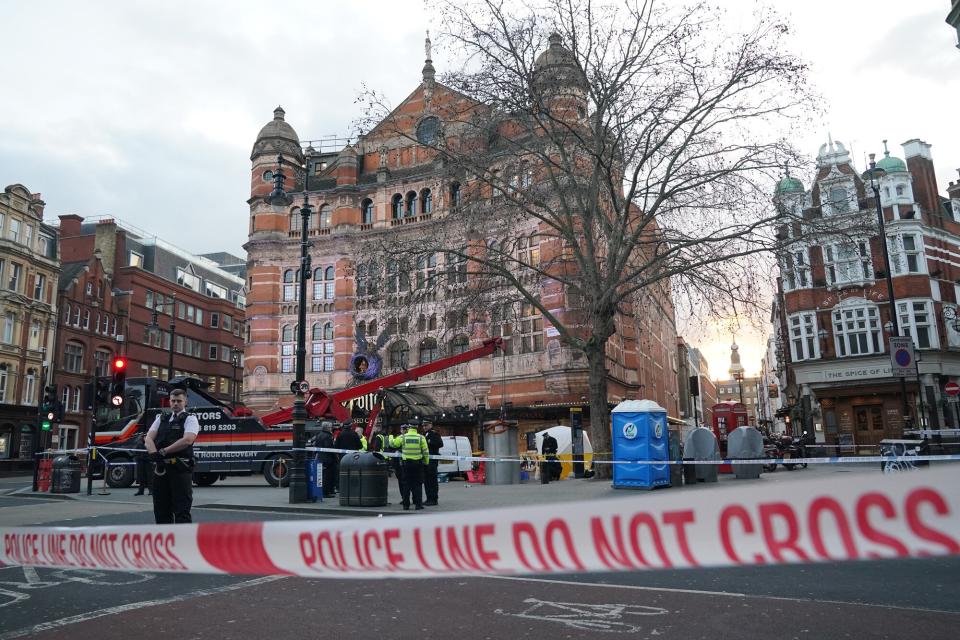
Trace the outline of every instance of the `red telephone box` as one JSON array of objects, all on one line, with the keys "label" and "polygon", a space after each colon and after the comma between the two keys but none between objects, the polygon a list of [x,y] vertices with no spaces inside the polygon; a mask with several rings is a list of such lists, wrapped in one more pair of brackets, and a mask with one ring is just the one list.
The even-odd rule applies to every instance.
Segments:
[{"label": "red telephone box", "polygon": [[[727,435],[736,428],[748,425],[748,415],[746,407],[741,403],[733,401],[726,401],[715,404],[712,408],[712,430],[717,439],[722,459],[727,457]],[[729,465],[721,465],[719,471],[723,473],[731,473],[733,468]]]}]

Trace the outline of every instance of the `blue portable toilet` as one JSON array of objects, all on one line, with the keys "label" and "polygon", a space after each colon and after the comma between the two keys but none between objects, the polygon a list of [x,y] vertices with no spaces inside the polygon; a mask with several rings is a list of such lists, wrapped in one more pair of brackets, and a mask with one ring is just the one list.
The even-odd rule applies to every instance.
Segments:
[{"label": "blue portable toilet", "polygon": [[[666,410],[652,400],[631,400],[622,402],[612,410],[613,438],[613,461],[641,460],[669,461],[669,442]],[[671,485],[669,464],[635,464],[615,462],[613,470],[613,488],[651,488]]]}]

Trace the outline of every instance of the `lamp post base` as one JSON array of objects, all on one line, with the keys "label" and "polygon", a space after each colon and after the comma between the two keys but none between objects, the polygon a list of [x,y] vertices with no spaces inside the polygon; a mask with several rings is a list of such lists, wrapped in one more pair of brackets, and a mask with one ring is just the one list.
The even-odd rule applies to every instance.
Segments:
[{"label": "lamp post base", "polygon": [[308,501],[305,471],[305,458],[303,449],[305,445],[305,423],[306,419],[305,402],[303,394],[298,392],[294,405],[292,414],[293,434],[293,447],[291,467],[288,471],[289,477],[289,504],[304,503]]}]

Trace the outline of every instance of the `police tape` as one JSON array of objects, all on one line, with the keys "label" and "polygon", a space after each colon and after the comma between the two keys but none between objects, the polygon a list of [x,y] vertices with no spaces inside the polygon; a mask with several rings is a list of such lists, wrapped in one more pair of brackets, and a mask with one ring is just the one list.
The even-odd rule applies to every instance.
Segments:
[{"label": "police tape", "polygon": [[553,574],[805,563],[960,555],[960,475],[946,468],[892,476],[855,476],[799,481],[792,486],[789,500],[759,485],[686,493],[682,501],[667,492],[580,502],[441,513],[418,513],[413,517],[142,526],[60,527],[1,527],[0,566],[16,565],[79,569],[249,575],[291,575],[315,578],[359,578]]},{"label": "police tape", "polygon": [[[587,461],[593,464],[626,465],[717,465],[740,464],[832,464],[934,461],[960,461],[960,454],[940,454],[936,455],[902,455],[813,457],[779,458],[755,458],[743,459],[721,458],[710,460],[687,459],[677,460],[634,459],[603,460],[593,459]],[[441,454],[437,455],[430,454],[431,459],[472,462],[517,462],[524,463],[550,461],[541,455],[533,455],[525,457],[462,456]],[[307,447],[293,450],[317,453],[334,453],[347,454],[362,453],[355,450]],[[381,456],[392,458],[401,458],[400,452],[374,452]],[[570,462],[570,458],[564,458],[559,462]],[[586,453],[586,457],[594,454]]]}]

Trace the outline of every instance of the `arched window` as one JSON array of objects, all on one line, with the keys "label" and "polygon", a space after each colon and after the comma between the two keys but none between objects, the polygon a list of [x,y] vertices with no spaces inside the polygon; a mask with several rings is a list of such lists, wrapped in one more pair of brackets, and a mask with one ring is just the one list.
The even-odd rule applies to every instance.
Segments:
[{"label": "arched window", "polygon": [[313,340],[311,350],[311,371],[316,372],[333,371],[334,367],[333,323],[327,322],[320,325],[319,323],[314,325],[313,334]]},{"label": "arched window", "polygon": [[846,188],[840,187],[834,187],[830,189],[829,194],[830,204],[834,213],[843,213],[849,211],[849,205]]},{"label": "arched window", "polygon": [[896,188],[896,195],[899,196],[903,196],[905,191],[905,189],[903,185],[897,185]]},{"label": "arched window", "polygon": [[372,337],[377,336],[377,323],[375,320],[371,320],[367,328],[367,335]]},{"label": "arched window", "polygon": [[83,370],[84,348],[81,343],[69,342],[64,346],[64,369],[69,372],[74,373],[79,373]]},{"label": "arched window", "polygon": [[396,369],[403,368],[407,368],[409,363],[409,346],[405,341],[399,340],[392,344],[389,351],[390,359],[390,367]]},{"label": "arched window", "polygon": [[356,295],[358,297],[363,297],[367,295],[367,266],[361,263],[357,267],[355,279]]},{"label": "arched window", "polygon": [[431,362],[437,358],[439,353],[438,345],[436,339],[432,338],[426,338],[421,341],[419,347],[419,364],[425,364]]},{"label": "arched window", "polygon": [[80,404],[82,389],[79,385],[74,388],[74,393],[72,401],[72,411],[76,413],[80,411]]},{"label": "arched window", "polygon": [[392,197],[391,206],[392,219],[399,219],[403,217],[403,198],[401,194],[396,194]]},{"label": "arched window", "polygon": [[450,355],[457,355],[463,353],[469,349],[469,338],[465,335],[456,335],[451,341],[450,346]]},{"label": "arched window", "polygon": [[407,193],[406,200],[406,209],[405,214],[407,217],[411,217],[417,215],[417,203],[418,197],[416,191],[411,191]]},{"label": "arched window", "polygon": [[314,271],[314,277],[313,292],[314,300],[333,300],[335,291],[335,271],[333,266],[319,267]]},{"label": "arched window", "polygon": [[321,229],[329,228],[331,225],[332,209],[330,205],[325,204],[320,207],[319,212],[318,224]]},{"label": "arched window", "polygon": [[359,321],[356,325],[356,333],[357,337],[361,338],[365,338],[367,336],[366,325],[364,321]]},{"label": "arched window", "polygon": [[70,323],[71,313],[71,306],[67,303],[64,308],[65,309],[64,316],[64,324],[68,324]]},{"label": "arched window", "polygon": [[364,199],[361,205],[361,224],[372,224],[374,220],[374,205],[372,200],[368,198],[369,199]]},{"label": "arched window", "polygon": [[294,360],[294,346],[293,342],[295,338],[298,326],[294,325],[284,325],[281,330],[281,373],[289,373],[293,372]]},{"label": "arched window", "polygon": [[294,338],[293,333],[293,329],[292,325],[284,325],[281,331],[281,341],[285,343],[292,342]]},{"label": "arched window", "polygon": [[422,332],[426,330],[427,324],[426,316],[424,314],[420,314],[417,324],[417,331]]},{"label": "arched window", "polygon": [[300,231],[301,223],[300,215],[298,209],[292,210],[289,215],[289,231],[294,232]]},{"label": "arched window", "polygon": [[436,314],[433,314],[428,318],[427,325],[428,330],[433,331],[437,330],[437,319]]},{"label": "arched window", "polygon": [[294,281],[295,278],[293,269],[286,269],[283,274],[283,301],[294,301],[298,294],[298,287],[295,286]]},{"label": "arched window", "polygon": [[430,214],[432,211],[432,194],[430,189],[426,188],[421,191],[421,212],[424,214]]},{"label": "arched window", "polygon": [[65,411],[70,411],[70,403],[72,388],[65,384],[62,390],[61,400],[61,404]]},{"label": "arched window", "polygon": [[455,208],[459,207],[461,203],[461,186],[459,182],[455,182],[450,185],[450,207]]}]

